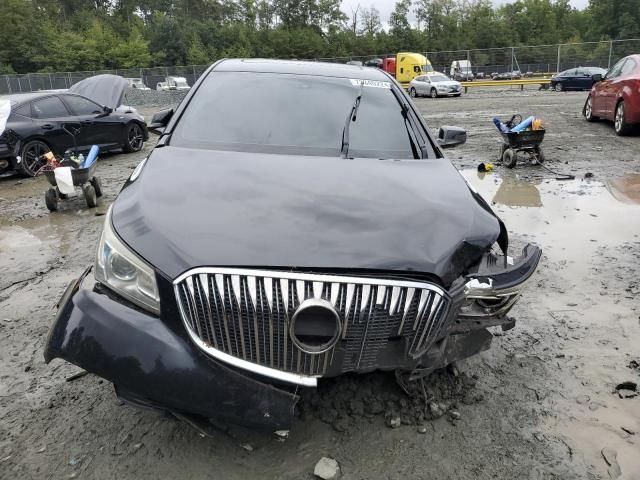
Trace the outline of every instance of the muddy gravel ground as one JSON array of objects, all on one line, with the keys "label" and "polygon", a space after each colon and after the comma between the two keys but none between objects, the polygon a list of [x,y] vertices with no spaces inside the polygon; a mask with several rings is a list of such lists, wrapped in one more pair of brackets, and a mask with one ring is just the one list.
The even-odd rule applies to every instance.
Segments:
[{"label": "muddy gravel ground", "polygon": [[[58,359],[45,366],[42,348],[64,286],[93,261],[94,249],[106,209],[136,164],[149,152],[151,143],[140,154],[103,156],[98,168],[106,194],[97,209],[86,209],[82,198],[70,198],[59,213],[48,214],[44,204],[45,179],[4,178],[0,180],[0,479],[56,478],[137,479],[173,478],[214,479],[278,478],[311,479],[314,465],[323,455],[337,459],[345,479],[487,479],[491,478],[562,479],[609,478],[640,479],[640,396],[620,398],[615,389],[622,382],[640,382],[640,136],[616,138],[610,123],[587,124],[580,115],[585,93],[474,90],[460,99],[419,99],[415,101],[431,126],[458,125],[468,129],[468,144],[449,151],[449,157],[505,220],[515,245],[534,241],[545,250],[541,265],[521,301],[512,311],[517,327],[507,332],[495,331],[492,349],[425,380],[416,396],[404,396],[392,373],[344,377],[322,383],[316,393],[307,391],[299,419],[286,440],[236,427],[204,437],[190,427],[161,413],[133,408],[118,401],[110,384],[91,374],[67,382],[79,369]],[[548,129],[544,144],[548,168],[575,175],[575,180],[560,181],[539,166],[523,164],[511,171],[497,165],[492,173],[477,173],[477,163],[497,160],[500,139],[490,119],[495,116],[505,119],[514,113],[539,115]]]}]

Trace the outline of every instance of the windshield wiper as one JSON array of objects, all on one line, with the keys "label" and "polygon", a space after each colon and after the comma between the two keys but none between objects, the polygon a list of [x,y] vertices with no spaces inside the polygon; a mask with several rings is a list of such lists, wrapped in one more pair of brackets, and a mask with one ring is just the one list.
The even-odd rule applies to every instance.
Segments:
[{"label": "windshield wiper", "polygon": [[363,93],[363,82],[360,85],[360,92],[356,98],[347,118],[343,130],[342,135],[341,154],[342,158],[348,158],[350,125],[352,121],[355,122],[357,118],[357,113],[361,100]]},{"label": "windshield wiper", "polygon": [[414,158],[423,158],[419,151],[417,147],[416,142],[413,137],[413,129],[409,127],[408,113],[409,107],[403,100],[399,92],[396,91],[392,85],[391,90],[401,107],[405,127],[409,138],[410,144]]}]

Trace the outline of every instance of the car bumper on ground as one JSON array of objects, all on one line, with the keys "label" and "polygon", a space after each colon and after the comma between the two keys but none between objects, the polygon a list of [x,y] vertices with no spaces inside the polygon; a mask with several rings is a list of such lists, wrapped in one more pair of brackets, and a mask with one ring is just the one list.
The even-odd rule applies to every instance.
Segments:
[{"label": "car bumper on ground", "polygon": [[69,285],[60,301],[57,316],[49,334],[44,354],[47,363],[56,358],[63,359],[114,383],[119,394],[135,403],[142,403],[181,413],[188,413],[254,427],[272,430],[288,429],[292,423],[297,396],[289,392],[261,382],[217,362],[201,353],[195,345],[181,334],[181,325],[176,328],[156,317],[116,299],[94,286],[91,278],[87,278],[89,268],[78,280]]}]

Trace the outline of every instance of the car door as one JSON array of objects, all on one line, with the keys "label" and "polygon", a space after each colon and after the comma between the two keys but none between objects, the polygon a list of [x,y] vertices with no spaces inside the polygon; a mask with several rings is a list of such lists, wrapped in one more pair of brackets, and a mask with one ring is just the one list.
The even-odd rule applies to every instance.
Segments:
[{"label": "car door", "polygon": [[426,75],[422,77],[423,81],[419,83],[421,83],[421,87],[422,89],[421,94],[424,95],[428,95],[430,94],[431,86],[431,81],[429,77],[430,76],[426,76]]},{"label": "car door", "polygon": [[574,88],[582,90],[585,89],[589,89],[591,85],[591,77],[588,70],[582,68],[578,68],[575,75],[574,79],[574,83],[575,87]]},{"label": "car door", "polygon": [[594,106],[594,114],[612,120],[614,112],[616,95],[616,84],[617,80],[621,74],[622,69],[626,61],[626,58],[624,58],[618,62],[608,71],[603,80],[596,85],[595,105],[593,101]]},{"label": "car door", "polygon": [[112,125],[100,122],[100,116],[104,115],[103,107],[92,101],[79,95],[66,94],[61,96],[62,99],[74,115],[80,125],[80,131],[77,137],[78,147],[84,150],[95,144],[102,145],[112,143],[119,132],[115,132]]},{"label": "car door", "polygon": [[67,149],[74,145],[74,138],[69,132],[65,131],[63,127],[67,127],[68,131],[73,132],[73,124],[78,122],[58,96],[53,95],[35,100],[31,104],[31,117],[36,127],[35,131],[37,135],[44,139],[47,143],[56,153],[61,154]]}]

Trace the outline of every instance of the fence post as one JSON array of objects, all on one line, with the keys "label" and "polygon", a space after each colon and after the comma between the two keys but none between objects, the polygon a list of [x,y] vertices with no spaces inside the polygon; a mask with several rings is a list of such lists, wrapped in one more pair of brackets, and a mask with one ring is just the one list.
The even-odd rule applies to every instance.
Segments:
[{"label": "fence post", "polygon": [[51,73],[49,73],[48,76],[49,76],[50,84],[50,89],[53,89],[52,78]]},{"label": "fence post", "polygon": [[607,69],[609,70],[611,67],[612,51],[612,47],[613,43],[610,39],[609,44],[609,52],[608,61],[608,65]]},{"label": "fence post", "polygon": [[559,73],[560,71],[561,52],[561,44],[558,44],[557,59],[557,64],[556,73]]},{"label": "fence post", "polygon": [[10,94],[12,93],[10,80],[8,75],[5,75],[5,77],[8,89],[8,93]]},{"label": "fence post", "polygon": [[510,78],[513,73],[514,69],[514,47],[511,47],[511,73]]}]

